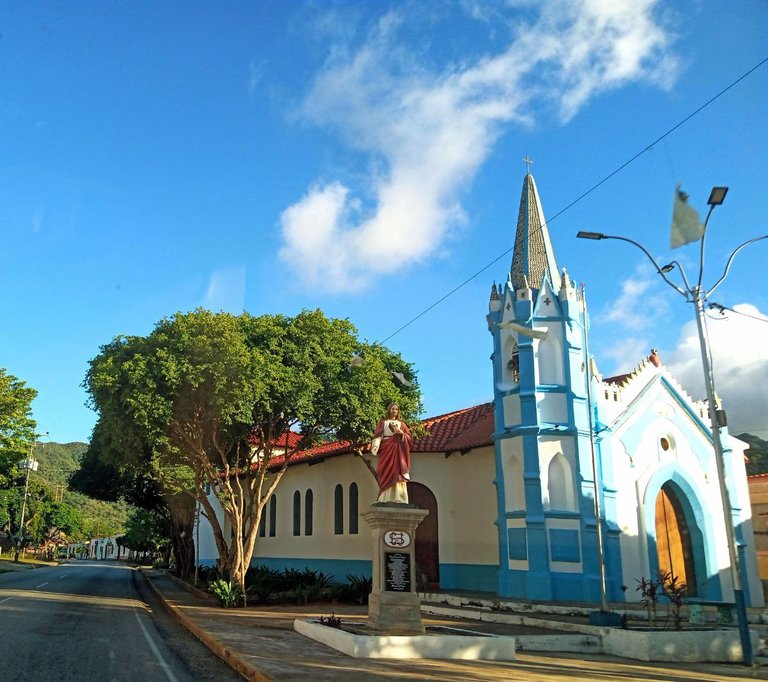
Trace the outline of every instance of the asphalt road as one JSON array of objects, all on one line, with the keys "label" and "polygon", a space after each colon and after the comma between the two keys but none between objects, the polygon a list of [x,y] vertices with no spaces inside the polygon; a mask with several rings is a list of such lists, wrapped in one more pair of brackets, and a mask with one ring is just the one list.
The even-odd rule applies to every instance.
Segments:
[{"label": "asphalt road", "polygon": [[0,573],[0,680],[25,682],[96,681],[185,682],[196,680],[242,680],[240,676],[170,618],[147,585],[140,572],[119,563],[78,561],[54,567]]}]

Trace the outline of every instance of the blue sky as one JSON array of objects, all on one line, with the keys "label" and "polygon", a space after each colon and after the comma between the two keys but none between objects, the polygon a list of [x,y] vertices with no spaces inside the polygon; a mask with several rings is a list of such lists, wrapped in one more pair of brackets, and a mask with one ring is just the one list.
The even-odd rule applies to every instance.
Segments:
[{"label": "blue sky", "polygon": [[[147,334],[161,317],[201,306],[256,315],[320,307],[329,315],[349,318],[367,340],[380,342],[511,247],[527,154],[531,158],[559,267],[586,285],[593,325],[591,348],[604,375],[630,371],[654,347],[693,397],[704,396],[692,309],[644,264],[642,254],[619,242],[585,242],[574,237],[582,228],[639,239],[663,263],[675,257],[695,272],[697,247],[668,248],[673,191],[679,181],[702,214],[712,185],[728,185],[731,192],[711,220],[704,283],[716,281],[732,248],[766,231],[768,171],[768,63],[760,67],[578,203],[563,209],[768,56],[768,3],[756,0],[664,2],[549,2],[464,0],[453,2],[6,2],[0,8],[0,365],[40,391],[33,408],[39,429],[56,441],[87,440],[95,420],[80,386],[90,358],[117,334]],[[490,338],[485,325],[490,284],[507,278],[509,253],[386,343],[417,366],[428,416],[491,399]],[[762,320],[735,313],[710,323],[719,393],[725,398],[732,432],[750,431],[768,439],[768,305],[765,240],[741,253],[713,300]]]}]

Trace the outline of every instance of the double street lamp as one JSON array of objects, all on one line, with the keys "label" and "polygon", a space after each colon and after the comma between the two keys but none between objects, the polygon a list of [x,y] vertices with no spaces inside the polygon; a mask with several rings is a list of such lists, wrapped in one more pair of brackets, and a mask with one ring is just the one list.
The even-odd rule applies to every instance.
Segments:
[{"label": "double street lamp", "polygon": [[[735,534],[730,496],[726,482],[723,450],[720,428],[726,425],[725,412],[720,408],[715,389],[710,346],[707,330],[704,303],[727,276],[736,254],[749,244],[768,238],[764,235],[748,240],[732,251],[722,275],[708,291],[702,285],[704,266],[704,246],[709,220],[715,207],[722,204],[728,189],[727,187],[714,187],[708,200],[709,210],[703,225],[698,278],[694,285],[690,283],[681,264],[675,260],[661,267],[644,246],[629,238],[596,232],[580,231],[576,237],[594,240],[613,239],[627,242],[637,247],[645,254],[664,281],[694,306],[699,338],[717,470],[729,555],[734,597],[744,664],[752,665],[752,651],[742,584],[739,556],[736,549]],[[670,280],[666,275],[676,268],[680,273],[683,283],[682,287]]]}]

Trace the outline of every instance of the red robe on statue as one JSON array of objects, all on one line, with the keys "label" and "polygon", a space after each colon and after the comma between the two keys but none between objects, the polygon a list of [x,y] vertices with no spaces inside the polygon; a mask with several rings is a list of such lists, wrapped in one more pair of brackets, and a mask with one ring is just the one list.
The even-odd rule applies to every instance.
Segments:
[{"label": "red robe on statue", "polygon": [[[410,467],[410,451],[412,440],[410,429],[405,422],[398,420],[391,420],[385,419],[378,422],[374,434],[374,438],[381,438],[377,460],[377,474],[380,494],[392,487],[397,483],[409,480],[408,474]],[[403,435],[393,434],[386,424],[392,421],[398,421]]]}]

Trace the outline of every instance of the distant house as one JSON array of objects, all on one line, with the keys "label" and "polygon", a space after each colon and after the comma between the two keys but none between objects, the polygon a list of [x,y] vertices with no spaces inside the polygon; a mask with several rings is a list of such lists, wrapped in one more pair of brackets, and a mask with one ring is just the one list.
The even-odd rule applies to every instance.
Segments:
[{"label": "distant house", "polygon": [[[445,590],[480,591],[511,598],[569,602],[598,602],[601,594],[601,558],[594,501],[598,490],[607,599],[613,602],[636,599],[635,580],[670,571],[688,586],[689,598],[726,601],[733,598],[725,524],[706,405],[692,400],[655,354],[639,360],[634,372],[604,380],[586,354],[588,320],[580,291],[558,270],[534,178],[525,175],[510,270],[504,282],[492,285],[486,321],[491,336],[493,401],[425,420],[427,434],[413,445],[409,499],[430,512],[417,532],[416,556],[422,586]],[[359,513],[375,501],[377,490],[373,477],[358,455],[341,442],[303,452],[292,464],[266,508],[253,562],[280,568],[309,566],[343,579],[346,574],[371,574],[371,538]],[[725,465],[739,554],[747,577],[743,586],[747,604],[763,606],[742,443],[724,431]],[[217,557],[210,527],[202,522],[199,552],[202,563],[213,563]]]}]

